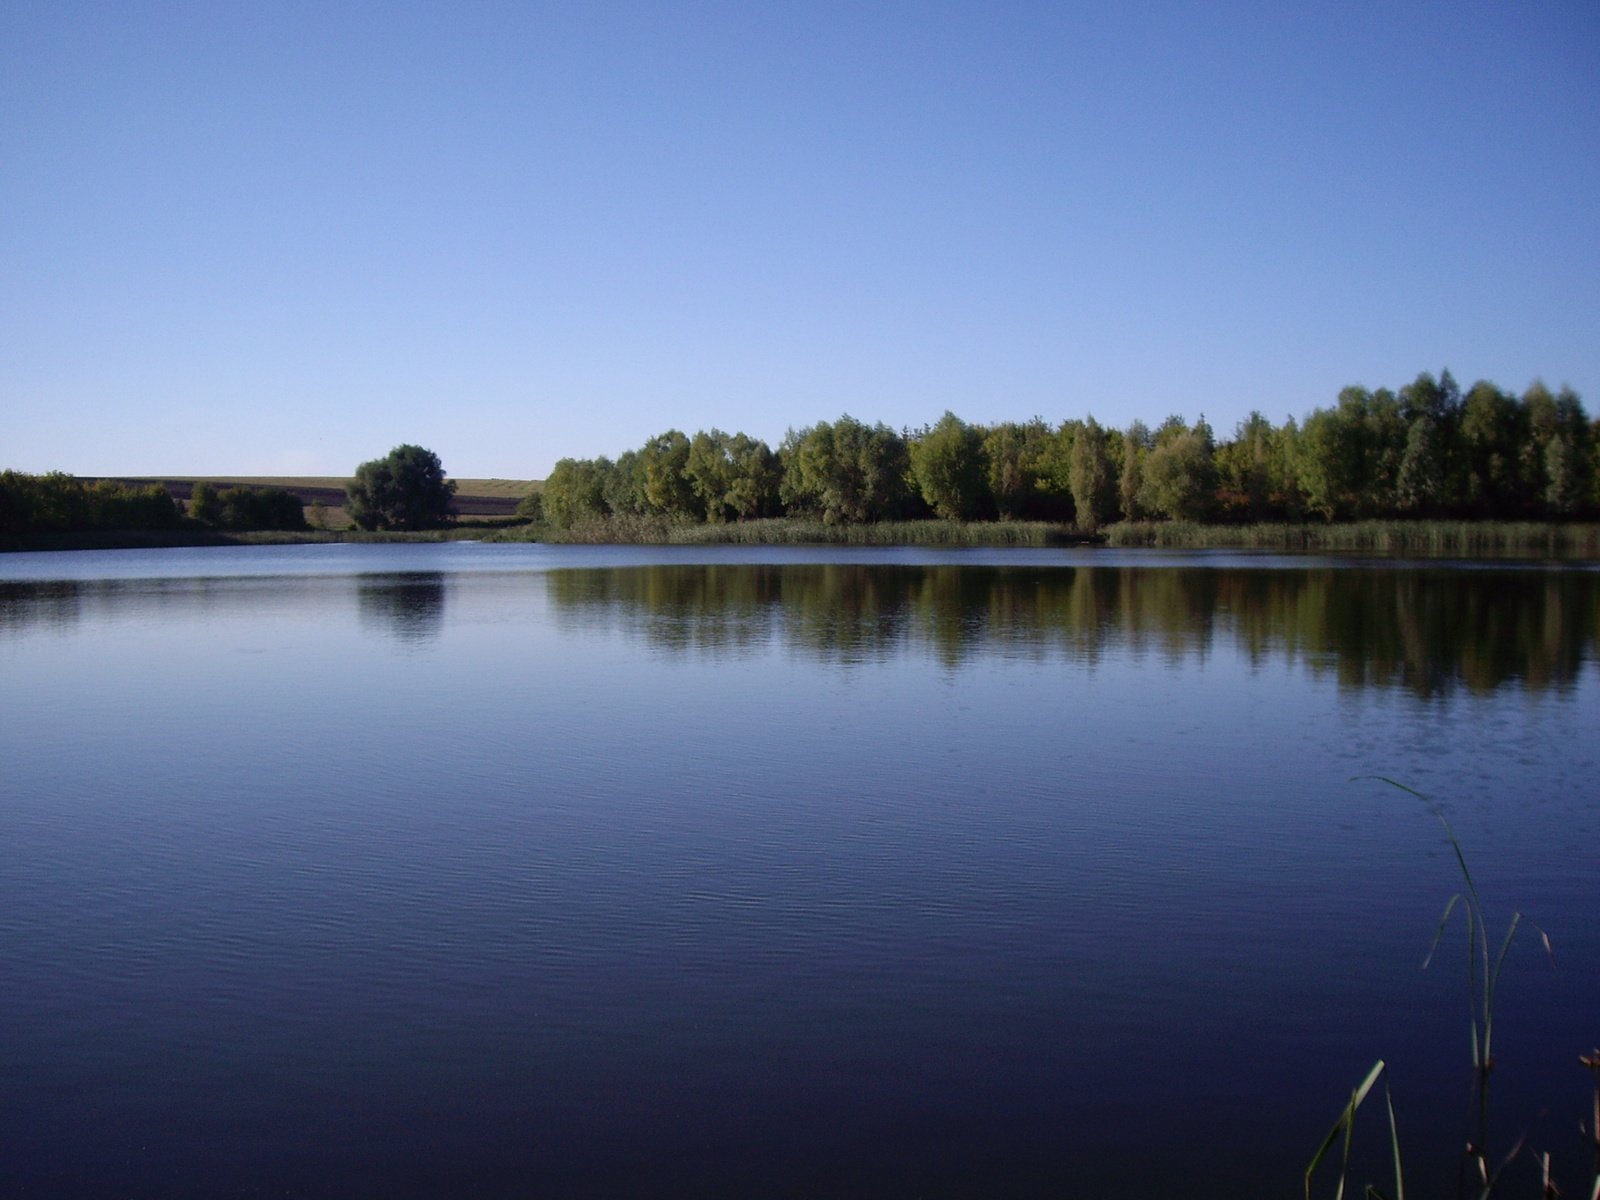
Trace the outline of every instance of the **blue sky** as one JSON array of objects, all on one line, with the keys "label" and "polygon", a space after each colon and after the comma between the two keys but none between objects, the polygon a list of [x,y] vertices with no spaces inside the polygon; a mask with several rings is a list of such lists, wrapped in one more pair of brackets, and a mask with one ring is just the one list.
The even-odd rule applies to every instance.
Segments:
[{"label": "blue sky", "polygon": [[558,457],[617,454],[668,428],[742,430],[778,443],[786,429],[841,415],[915,427],[950,409],[972,422],[1094,415],[1107,425],[1204,413],[1222,436],[1253,408],[1277,420],[1332,403],[1342,385],[1399,386],[1424,369],[1522,387],[1569,384],[1600,412],[1600,4],[1582,2],[1245,4],[826,3],[110,3],[10,0],[0,7],[0,467],[93,474],[344,474],[402,441],[428,445],[457,476],[542,477]]}]

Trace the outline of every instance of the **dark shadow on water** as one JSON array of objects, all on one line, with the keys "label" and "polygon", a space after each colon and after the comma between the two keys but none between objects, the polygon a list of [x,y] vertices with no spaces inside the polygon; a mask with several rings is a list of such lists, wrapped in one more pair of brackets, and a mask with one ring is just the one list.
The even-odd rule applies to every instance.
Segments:
[{"label": "dark shadow on water", "polygon": [[444,573],[431,572],[389,576],[361,576],[357,588],[358,610],[362,627],[387,635],[402,643],[421,644],[436,639],[443,626],[447,588]]},{"label": "dark shadow on water", "polygon": [[80,618],[84,585],[75,581],[51,581],[35,583],[0,583],[0,636],[42,628],[62,632],[76,625]]}]

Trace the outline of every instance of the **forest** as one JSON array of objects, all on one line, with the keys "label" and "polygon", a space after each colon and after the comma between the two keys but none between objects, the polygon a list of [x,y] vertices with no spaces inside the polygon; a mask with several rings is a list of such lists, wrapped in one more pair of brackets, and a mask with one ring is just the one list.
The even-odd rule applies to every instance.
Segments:
[{"label": "forest", "polygon": [[777,449],[743,433],[666,431],[614,459],[561,459],[523,513],[559,530],[613,518],[653,517],[712,524],[776,516],[804,516],[835,525],[935,518],[959,521],[1050,521],[1092,531],[1122,520],[1242,523],[1389,519],[1572,520],[1600,512],[1599,431],[1570,387],[1554,393],[1537,381],[1519,396],[1483,380],[1463,392],[1447,369],[1437,378],[1427,372],[1396,390],[1346,387],[1333,405],[1278,425],[1255,411],[1221,442],[1207,421],[1171,416],[1153,428],[1137,419],[1125,429],[1103,428],[1092,415],[1052,425],[1043,418],[978,426],[948,412],[933,425],[899,431],[849,417],[790,430]]}]

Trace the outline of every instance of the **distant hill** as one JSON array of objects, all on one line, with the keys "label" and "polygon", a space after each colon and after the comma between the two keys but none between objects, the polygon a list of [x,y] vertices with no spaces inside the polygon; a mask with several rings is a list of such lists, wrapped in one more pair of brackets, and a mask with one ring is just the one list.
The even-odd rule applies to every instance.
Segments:
[{"label": "distant hill", "polygon": [[[158,482],[176,499],[187,502],[196,482],[207,481],[220,488],[237,487],[281,487],[296,495],[307,507],[320,500],[328,513],[330,526],[337,527],[347,520],[344,510],[346,477],[268,477],[197,475],[178,477],[109,477],[120,483],[144,485]],[[461,517],[510,517],[521,499],[542,486],[539,481],[492,479],[457,479],[456,507]]]}]

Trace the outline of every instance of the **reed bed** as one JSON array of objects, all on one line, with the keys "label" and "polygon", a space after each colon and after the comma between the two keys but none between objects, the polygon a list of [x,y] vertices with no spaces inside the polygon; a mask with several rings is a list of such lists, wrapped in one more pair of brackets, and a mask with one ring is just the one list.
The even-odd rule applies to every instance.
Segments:
[{"label": "reed bed", "polygon": [[581,521],[564,530],[535,527],[507,531],[493,540],[539,540],[569,544],[780,545],[825,544],[830,545],[1043,546],[1093,540],[1064,526],[1043,522],[964,522],[931,520],[861,524],[831,524],[806,518],[776,518],[720,524],[678,523],[662,517],[612,516]]},{"label": "reed bed", "polygon": [[1600,525],[1568,523],[1443,521],[1370,521],[1337,523],[1217,525],[1188,522],[1120,522],[1105,529],[1108,545],[1130,547],[1193,548],[1244,548],[1295,551],[1354,551],[1450,555],[1528,555],[1570,557],[1600,557]]}]

